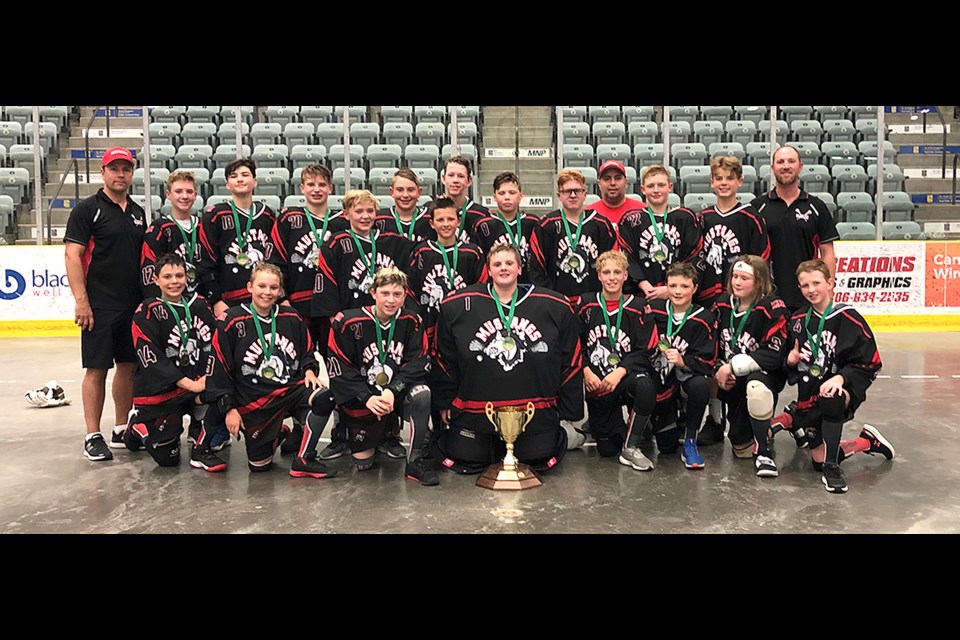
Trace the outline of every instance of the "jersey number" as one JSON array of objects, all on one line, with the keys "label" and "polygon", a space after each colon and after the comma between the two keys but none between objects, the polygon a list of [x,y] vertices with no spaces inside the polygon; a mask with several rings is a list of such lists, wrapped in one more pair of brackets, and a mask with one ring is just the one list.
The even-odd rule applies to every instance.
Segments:
[{"label": "jersey number", "polygon": [[138,357],[143,368],[147,368],[152,363],[157,363],[157,358],[149,346],[145,346],[137,350]]}]

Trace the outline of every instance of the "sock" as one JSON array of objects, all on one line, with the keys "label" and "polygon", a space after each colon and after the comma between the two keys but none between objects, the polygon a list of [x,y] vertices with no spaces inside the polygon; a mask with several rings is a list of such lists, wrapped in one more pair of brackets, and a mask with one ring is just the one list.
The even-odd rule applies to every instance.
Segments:
[{"label": "sock", "polygon": [[113,429],[113,433],[119,434],[124,432],[127,426],[127,424],[124,424],[120,425],[116,425]]},{"label": "sock", "polygon": [[89,441],[90,440],[95,437],[103,437],[101,433],[99,432],[96,432],[92,433],[86,434],[85,438],[85,442]]},{"label": "sock", "polygon": [[762,420],[750,417],[750,421],[756,443],[756,453],[763,456],[770,457],[767,441],[767,436],[770,424],[770,420]]},{"label": "sock", "polygon": [[709,414],[714,420],[718,424],[722,424],[722,402],[716,398],[711,398],[708,403]]},{"label": "sock", "polygon": [[845,457],[849,457],[857,452],[868,451],[870,448],[870,442],[864,438],[858,437],[852,440],[844,441],[840,442],[841,462]]}]

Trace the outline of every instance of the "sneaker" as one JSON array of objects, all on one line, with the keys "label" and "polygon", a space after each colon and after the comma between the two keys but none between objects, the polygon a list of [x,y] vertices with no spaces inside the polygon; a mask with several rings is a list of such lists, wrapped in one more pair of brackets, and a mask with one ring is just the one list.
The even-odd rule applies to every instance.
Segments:
[{"label": "sneaker", "polygon": [[386,436],[385,440],[377,447],[377,451],[395,459],[405,458],[407,454],[406,450],[397,436],[391,434]]},{"label": "sneaker", "polygon": [[843,471],[837,463],[824,463],[823,468],[822,481],[827,491],[833,493],[846,493],[848,488],[843,476]]},{"label": "sneaker", "polygon": [[681,458],[686,468],[691,469],[702,469],[705,465],[704,459],[700,456],[695,439],[687,439],[683,441],[683,447],[681,455]]},{"label": "sneaker", "polygon": [[134,407],[128,413],[128,417],[126,427],[118,431],[115,428],[112,432],[109,444],[109,448],[120,449],[126,448],[124,441],[124,434],[129,428],[137,411]]},{"label": "sneaker", "polygon": [[877,428],[870,425],[865,424],[860,432],[859,437],[866,439],[870,444],[870,449],[864,453],[872,455],[879,453],[884,456],[887,460],[892,460],[895,455],[895,451],[893,447],[882,435]]},{"label": "sneaker", "polygon": [[199,468],[212,473],[226,470],[227,464],[212,452],[210,446],[204,446],[200,447],[194,446],[192,449],[190,459],[190,467]]},{"label": "sneaker", "polygon": [[221,426],[212,436],[209,444],[211,451],[219,451],[226,447],[231,445],[231,437],[229,432],[225,426]]},{"label": "sneaker", "polygon": [[307,457],[307,458],[296,456],[291,463],[290,476],[299,478],[304,477],[308,477],[320,479],[334,477],[337,472],[331,469],[314,457]]},{"label": "sneaker", "polygon": [[407,479],[419,481],[422,486],[435,486],[439,484],[439,479],[436,473],[427,462],[421,457],[407,463],[405,473]]},{"label": "sneaker", "polygon": [[303,429],[301,425],[295,424],[293,428],[289,433],[280,446],[280,452],[282,456],[295,454],[298,453],[302,441],[303,433]]},{"label": "sneaker", "polygon": [[755,458],[756,475],[759,477],[778,477],[778,469],[773,459],[767,456],[760,455]]},{"label": "sneaker", "polygon": [[199,436],[203,426],[203,421],[191,418],[188,428],[187,442],[192,445],[196,443],[196,441]]},{"label": "sneaker", "polygon": [[697,446],[707,446],[723,442],[724,437],[724,426],[723,421],[718,423],[712,416],[708,415],[704,424],[698,433],[697,442]]},{"label": "sneaker", "polygon": [[644,455],[638,447],[629,447],[622,450],[619,457],[619,462],[636,470],[641,471],[648,471],[653,470],[654,466],[651,460]]},{"label": "sneaker", "polygon": [[349,445],[345,442],[332,441],[332,442],[319,452],[319,458],[323,460],[328,460],[337,458],[349,452]]},{"label": "sneaker", "polygon": [[101,433],[97,433],[85,440],[84,449],[84,454],[89,460],[96,461],[105,461],[113,459],[113,455],[106,443]]}]

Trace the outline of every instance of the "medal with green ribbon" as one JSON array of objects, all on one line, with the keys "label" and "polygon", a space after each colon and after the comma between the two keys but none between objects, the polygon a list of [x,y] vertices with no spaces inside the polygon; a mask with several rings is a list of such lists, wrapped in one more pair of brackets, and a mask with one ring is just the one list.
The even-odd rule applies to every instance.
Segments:
[{"label": "medal with green ribbon", "polygon": [[566,264],[572,271],[580,271],[581,261],[580,256],[576,254],[575,249],[578,245],[581,237],[583,224],[585,217],[581,209],[579,216],[575,235],[571,233],[571,230],[565,213],[560,213],[569,247],[567,256],[565,259]]},{"label": "medal with green ribbon", "polygon": [[[460,243],[455,243],[452,247],[448,248],[441,246],[438,241],[437,248],[440,253],[444,263],[445,269],[451,290],[455,290],[455,279],[456,279],[459,254],[458,247]],[[448,259],[447,254],[447,249],[451,249],[453,253],[452,262],[451,266],[451,259]]]},{"label": "medal with green ribbon", "polygon": [[[511,244],[516,247],[518,251],[521,251],[522,231],[521,223],[522,215],[518,213],[512,224],[505,219],[501,213],[497,210],[496,214],[499,219],[503,222],[506,232]],[[512,225],[516,225],[516,231],[512,230]]]},{"label": "medal with green ribbon", "polygon": [[[318,252],[322,246],[326,233],[329,222],[330,216],[329,208],[325,213],[321,230],[318,234],[315,224],[313,220],[313,215],[306,206],[304,209],[304,214],[307,220],[316,243],[316,248]],[[314,259],[314,267],[318,266],[319,260],[319,252],[318,257]]]},{"label": "medal with green ribbon", "polygon": [[607,308],[606,301],[603,297],[602,293],[598,293],[598,301],[602,312],[605,325],[607,332],[607,336],[611,346],[611,352],[607,359],[607,363],[612,367],[616,367],[619,363],[621,359],[619,354],[618,341],[623,313],[623,309],[625,300],[624,296],[620,296],[618,304],[616,321],[614,327],[616,331],[612,330],[609,312]]},{"label": "medal with green ribbon", "polygon": [[386,344],[383,340],[381,324],[376,313],[376,307],[372,305],[371,310],[373,317],[377,336],[378,354],[378,359],[381,370],[375,375],[375,384],[381,387],[389,383],[390,379],[385,369],[385,364],[389,345],[392,344],[397,318],[400,312],[391,317]]},{"label": "medal with green ribbon", "polygon": [[371,253],[369,261],[358,237],[354,232],[352,228],[347,228],[358,250],[360,258],[366,269],[371,280],[375,276],[376,260],[376,239],[375,232],[371,231],[370,239],[371,249]]},{"label": "medal with green ribbon", "polygon": [[662,228],[658,226],[655,215],[649,207],[647,210],[649,216],[656,240],[656,245],[652,252],[652,256],[657,262],[662,263],[666,260],[667,255],[664,249],[663,238],[665,234],[666,224],[666,217],[664,214],[664,222]]},{"label": "medal with green ribbon", "polygon": [[240,251],[234,261],[241,266],[245,266],[250,263],[251,259],[245,250],[248,241],[248,237],[254,215],[255,204],[251,204],[251,208],[248,216],[245,230],[242,237],[240,233],[240,225],[237,208],[232,201],[229,202],[235,226],[235,231],[237,238],[237,243]]},{"label": "medal with green ribbon", "polygon": [[171,215],[170,219],[174,221],[176,227],[180,233],[185,247],[185,253],[187,265],[186,268],[186,274],[189,281],[196,281],[196,269],[191,263],[194,259],[197,237],[197,225],[191,215],[191,227],[189,231],[189,237],[178,220]]},{"label": "medal with green ribbon", "polygon": [[185,320],[182,321],[176,309],[171,303],[166,300],[162,300],[171,313],[175,318],[180,335],[180,349],[182,354],[189,340],[189,332],[192,325],[192,317],[188,301],[181,299],[184,309]]},{"label": "medal with green ribbon", "polygon": [[[266,365],[270,360],[274,351],[276,343],[276,326],[277,310],[276,305],[273,306],[271,318],[271,340],[268,346],[260,325],[261,320],[255,308],[252,309],[254,317],[253,320],[261,347],[264,355],[263,361]],[[260,374],[267,380],[272,380],[277,376],[277,371],[271,366],[264,366]]]},{"label": "medal with green ribbon", "polygon": [[755,307],[755,304],[751,304],[744,313],[736,329],[734,329],[734,319],[736,307],[732,302],[736,299],[731,296],[731,312],[729,324],[731,334],[730,343],[731,352],[735,354],[738,353],[738,341],[739,337],[742,332],[747,320]]},{"label": "medal with green ribbon", "polygon": [[658,343],[658,347],[661,352],[665,352],[672,347],[671,338],[678,334],[691,314],[693,308],[692,304],[688,307],[680,323],[674,328],[674,313],[671,301],[667,301],[666,307],[667,313],[667,337],[662,339]]},{"label": "medal with green ribbon", "polygon": [[399,234],[404,236],[412,242],[414,239],[414,228],[415,226],[417,209],[414,210],[414,217],[411,219],[408,232],[404,232],[401,219],[396,208],[397,207],[391,207],[391,212],[394,218]]},{"label": "medal with green ribbon", "polygon": [[812,305],[805,314],[804,328],[809,342],[811,346],[811,364],[809,368],[810,375],[818,379],[823,372],[820,366],[816,364],[817,357],[819,353],[823,329],[826,317],[830,314],[833,305],[832,300],[828,305],[825,311],[820,317],[816,337],[811,334],[808,327],[813,309]]},{"label": "medal with green ribbon", "polygon": [[518,295],[519,287],[515,288],[511,298],[508,314],[505,318],[503,311],[503,304],[491,286],[490,293],[496,305],[497,311],[505,330],[506,334],[502,342],[503,348],[508,351],[512,351],[516,346],[516,341],[510,334],[512,327]]}]

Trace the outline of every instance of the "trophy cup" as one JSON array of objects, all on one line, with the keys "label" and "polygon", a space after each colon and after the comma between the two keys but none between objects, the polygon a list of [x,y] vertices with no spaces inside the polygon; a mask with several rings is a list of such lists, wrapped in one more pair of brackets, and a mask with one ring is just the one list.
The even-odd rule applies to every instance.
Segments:
[{"label": "trophy cup", "polygon": [[521,490],[541,486],[542,482],[536,472],[527,465],[518,462],[513,453],[515,442],[535,413],[533,402],[528,402],[526,406],[508,406],[495,409],[492,402],[488,402],[485,409],[487,417],[506,444],[506,454],[502,463],[492,465],[483,472],[476,482],[477,486],[495,490]]}]

